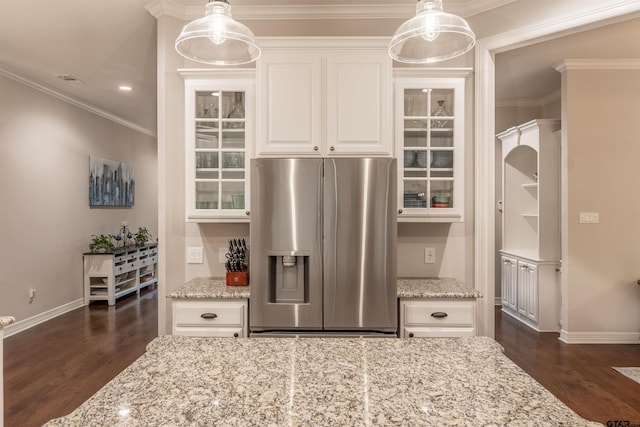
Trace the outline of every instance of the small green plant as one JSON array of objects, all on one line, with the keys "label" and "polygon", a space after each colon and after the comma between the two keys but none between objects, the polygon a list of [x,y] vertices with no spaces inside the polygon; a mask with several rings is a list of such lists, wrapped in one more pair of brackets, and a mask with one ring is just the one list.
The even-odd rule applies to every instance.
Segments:
[{"label": "small green plant", "polygon": [[114,245],[111,240],[114,236],[101,234],[102,235],[94,235],[89,246],[91,252],[105,252],[114,250]]},{"label": "small green plant", "polygon": [[134,240],[136,245],[141,246],[145,244],[149,241],[151,240],[152,236],[150,232],[148,231],[146,227],[138,227],[138,232],[133,235]]}]

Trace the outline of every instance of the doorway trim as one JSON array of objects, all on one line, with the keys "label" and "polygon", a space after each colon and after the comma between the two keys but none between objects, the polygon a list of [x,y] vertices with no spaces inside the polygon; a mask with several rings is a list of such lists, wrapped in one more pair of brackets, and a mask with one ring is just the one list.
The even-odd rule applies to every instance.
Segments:
[{"label": "doorway trim", "polygon": [[[565,36],[569,34],[616,22],[616,18],[620,18],[640,11],[640,3],[636,0],[609,0],[595,7],[573,15],[559,16],[531,25],[478,40],[475,50],[475,88],[474,105],[475,139],[474,188],[475,199],[474,220],[475,225],[474,238],[474,278],[475,288],[481,292],[483,297],[478,304],[478,335],[494,337],[495,333],[494,303],[495,299],[495,259],[496,253],[495,230],[495,152],[496,148],[495,135],[495,54],[543,41]],[[566,313],[565,301],[562,301],[562,310]]]}]

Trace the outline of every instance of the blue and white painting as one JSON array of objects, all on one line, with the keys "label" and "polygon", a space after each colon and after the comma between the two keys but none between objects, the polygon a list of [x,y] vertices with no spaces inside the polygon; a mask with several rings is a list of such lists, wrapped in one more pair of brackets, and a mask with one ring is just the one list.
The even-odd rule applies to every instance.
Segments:
[{"label": "blue and white painting", "polygon": [[108,207],[130,207],[134,205],[135,197],[135,185],[134,170],[133,166],[123,162],[90,156],[89,195],[89,203],[91,207],[107,206]]}]

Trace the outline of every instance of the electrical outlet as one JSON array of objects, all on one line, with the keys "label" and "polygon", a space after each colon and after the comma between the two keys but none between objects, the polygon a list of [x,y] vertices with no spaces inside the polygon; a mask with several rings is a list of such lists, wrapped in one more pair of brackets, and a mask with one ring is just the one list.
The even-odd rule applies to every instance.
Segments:
[{"label": "electrical outlet", "polygon": [[224,247],[220,248],[218,248],[219,262],[219,263],[224,264],[226,263],[227,257],[226,259],[226,254],[228,251],[228,249]]},{"label": "electrical outlet", "polygon": [[424,263],[427,264],[432,264],[436,262],[436,259],[435,248],[431,247],[425,247],[424,250]]},{"label": "electrical outlet", "polygon": [[579,215],[579,223],[599,223],[599,213],[597,212],[580,212]]},{"label": "electrical outlet", "polygon": [[188,247],[187,250],[187,263],[190,264],[201,264],[204,262],[203,257],[203,247]]}]

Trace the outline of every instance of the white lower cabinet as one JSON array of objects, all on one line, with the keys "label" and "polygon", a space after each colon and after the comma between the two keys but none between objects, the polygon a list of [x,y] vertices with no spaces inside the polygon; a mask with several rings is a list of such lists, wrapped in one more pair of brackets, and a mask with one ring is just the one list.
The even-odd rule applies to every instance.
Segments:
[{"label": "white lower cabinet", "polygon": [[427,300],[400,299],[400,338],[452,337],[476,336],[475,318],[476,314],[476,300],[435,300],[431,299]]},{"label": "white lower cabinet", "polygon": [[512,254],[502,253],[501,258],[502,263],[501,272],[501,293],[502,311],[541,332],[556,332],[560,330],[560,292],[558,276],[559,263],[555,262],[538,261],[516,256]]},{"label": "white lower cabinet", "polygon": [[174,335],[209,337],[248,337],[248,303],[247,299],[231,300],[186,300],[174,299],[172,302],[173,324],[172,330]]}]

